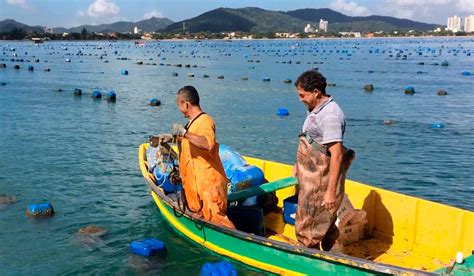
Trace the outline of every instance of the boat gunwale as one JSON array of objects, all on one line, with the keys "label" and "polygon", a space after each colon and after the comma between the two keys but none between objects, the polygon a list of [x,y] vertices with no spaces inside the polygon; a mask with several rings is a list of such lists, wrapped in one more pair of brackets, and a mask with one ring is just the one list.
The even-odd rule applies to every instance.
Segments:
[{"label": "boat gunwale", "polygon": [[[291,245],[283,242],[252,234],[235,229],[229,229],[197,217],[187,210],[181,215],[197,224],[201,227],[205,227],[248,242],[253,242],[268,247],[272,247],[290,253],[312,258],[316,257],[323,260],[359,268],[364,270],[389,274],[401,274],[434,275],[434,272],[418,270],[388,264],[384,264],[347,255],[341,255],[297,245]],[[140,149],[143,149],[143,154],[139,154],[139,164],[143,175],[147,182],[149,189],[153,192],[167,205],[174,210],[179,210],[179,206],[170,197],[165,194],[161,188],[157,185],[153,174],[149,173],[147,164],[143,157],[146,158],[145,149],[147,143],[140,145]]]}]

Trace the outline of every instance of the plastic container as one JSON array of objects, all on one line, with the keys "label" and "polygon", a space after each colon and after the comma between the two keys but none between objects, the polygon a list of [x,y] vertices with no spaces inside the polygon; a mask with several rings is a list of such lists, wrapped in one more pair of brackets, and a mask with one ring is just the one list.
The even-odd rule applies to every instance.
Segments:
[{"label": "plastic container", "polygon": [[157,185],[162,188],[165,192],[166,193],[174,193],[176,189],[176,191],[181,191],[182,189],[181,183],[176,185],[170,182],[169,175],[173,165],[170,163],[165,163],[164,165],[165,171],[162,171],[162,169],[161,164],[155,167],[154,172],[154,174],[157,180]]},{"label": "plastic container", "polygon": [[248,233],[252,233],[256,235],[263,236],[265,235],[264,217],[262,208],[253,206],[230,206],[227,210],[227,216],[233,223],[238,230],[243,231]]},{"label": "plastic container", "polygon": [[236,270],[233,267],[231,263],[224,261],[216,263],[211,263],[209,262],[204,264],[201,268],[199,276],[236,276],[237,274]]},{"label": "plastic container", "polygon": [[157,239],[152,238],[148,238],[143,240],[137,241],[133,241],[130,245],[130,249],[132,253],[143,256],[150,256],[154,255],[158,253],[165,253],[167,249],[165,244],[161,241]]},{"label": "plastic container", "polygon": [[53,206],[49,203],[42,203],[38,204],[31,204],[27,206],[26,215],[29,217],[44,217],[53,216],[55,212]]},{"label": "plastic container", "polygon": [[297,210],[298,197],[299,196],[295,195],[285,199],[283,202],[283,218],[284,222],[290,224],[294,225],[295,223],[296,212]]}]

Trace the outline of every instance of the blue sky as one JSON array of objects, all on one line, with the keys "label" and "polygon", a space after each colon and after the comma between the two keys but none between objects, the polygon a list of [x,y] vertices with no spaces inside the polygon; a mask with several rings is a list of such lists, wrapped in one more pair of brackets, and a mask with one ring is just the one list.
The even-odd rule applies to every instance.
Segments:
[{"label": "blue sky", "polygon": [[174,21],[178,21],[196,16],[204,12],[221,7],[237,8],[253,6],[265,9],[286,11],[304,8],[330,8],[350,16],[384,15],[410,19],[423,22],[445,24],[448,16],[458,15],[463,16],[474,14],[474,0],[321,0],[317,1],[303,0],[0,0],[0,20],[11,18],[26,24],[59,27],[70,27],[85,24],[94,24],[109,23],[121,20],[126,21],[138,21],[152,16],[161,17],[166,17]]}]

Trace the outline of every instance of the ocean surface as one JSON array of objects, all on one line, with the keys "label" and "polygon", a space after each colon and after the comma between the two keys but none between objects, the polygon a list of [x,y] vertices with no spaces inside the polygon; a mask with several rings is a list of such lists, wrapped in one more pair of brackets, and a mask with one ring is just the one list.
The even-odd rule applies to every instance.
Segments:
[{"label": "ocean surface", "polygon": [[[0,99],[0,195],[16,196],[17,203],[0,206],[0,275],[108,274],[140,274],[145,273],[197,275],[203,263],[229,259],[212,254],[178,235],[163,220],[149,193],[138,167],[137,156],[138,146],[147,140],[148,135],[170,132],[172,123],[187,123],[175,106],[175,92],[184,85],[194,85],[200,93],[203,110],[215,117],[218,140],[243,154],[288,163],[294,163],[298,135],[306,114],[305,106],[299,102],[293,84],[284,84],[285,79],[295,80],[306,69],[318,68],[334,86],[328,87],[328,91],[342,108],[347,118],[345,144],[355,149],[357,156],[349,173],[349,179],[474,211],[474,189],[472,168],[474,161],[474,38],[355,39],[240,41],[166,41],[145,43],[96,41],[31,43],[0,41],[0,64],[7,64],[0,70]],[[130,254],[128,246],[132,240],[154,236],[166,242],[168,249],[167,257],[146,259]],[[57,212],[53,218],[36,220],[25,218],[26,205],[50,201]],[[92,240],[79,237],[76,233],[79,228],[92,224],[107,228],[108,234],[101,239]],[[93,100],[90,96],[95,89],[105,93],[115,90],[118,101]],[[232,263],[239,273],[256,275],[262,272],[237,262]],[[277,108],[288,108],[290,115],[282,118],[276,116]],[[163,104],[156,108],[148,105],[151,98],[158,98]],[[415,95],[404,95],[405,86],[414,86]],[[74,88],[82,89],[83,97],[73,97]],[[371,92],[364,91],[364,85],[371,83],[376,88]],[[437,91],[442,89],[448,91],[448,96],[438,96]],[[431,124],[442,124],[443,128],[433,128]],[[393,124],[385,125],[383,120],[393,120]],[[450,66],[440,66],[445,59]],[[120,74],[123,69],[128,70],[128,75]]]}]

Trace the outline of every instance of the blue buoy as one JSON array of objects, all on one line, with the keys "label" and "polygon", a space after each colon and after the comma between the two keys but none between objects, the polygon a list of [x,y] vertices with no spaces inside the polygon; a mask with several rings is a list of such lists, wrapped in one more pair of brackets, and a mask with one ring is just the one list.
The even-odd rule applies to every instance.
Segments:
[{"label": "blue buoy", "polygon": [[38,204],[32,204],[28,205],[26,211],[26,215],[29,217],[47,217],[52,216],[54,215],[54,211],[53,206],[49,203],[42,203]]},{"label": "blue buoy", "polygon": [[115,102],[116,100],[116,95],[115,91],[109,91],[107,94],[107,101],[110,102]]},{"label": "blue buoy", "polygon": [[34,71],[34,67],[31,65],[28,66],[28,71]]},{"label": "blue buoy", "polygon": [[82,90],[78,88],[75,88],[74,91],[74,96],[82,96]]},{"label": "blue buoy", "polygon": [[151,256],[157,254],[161,254],[166,253],[167,248],[165,244],[161,241],[157,239],[151,238],[147,238],[139,241],[133,241],[130,245],[130,249],[132,253],[142,256]]},{"label": "blue buoy", "polygon": [[277,111],[276,115],[279,116],[288,116],[289,114],[289,113],[288,109],[284,108],[279,108]]},{"label": "blue buoy", "polygon": [[468,76],[472,74],[468,71],[464,71],[460,73],[464,76]]},{"label": "blue buoy", "polygon": [[432,124],[431,125],[431,129],[440,129],[444,128],[444,124],[440,123],[434,123]]},{"label": "blue buoy", "polygon": [[406,95],[407,94],[414,94],[415,92],[415,90],[413,86],[406,86],[404,91]]},{"label": "blue buoy", "polygon": [[231,263],[225,261],[221,261],[221,262],[214,263],[208,262],[204,264],[201,268],[200,272],[200,276],[213,276],[217,275],[222,276],[236,276],[237,272],[233,267]]},{"label": "blue buoy", "polygon": [[95,99],[101,99],[102,97],[102,96],[101,92],[96,90],[95,92],[94,90],[91,97]]},{"label": "blue buoy", "polygon": [[150,99],[150,103],[148,103],[152,106],[159,106],[161,105],[161,101],[155,98],[151,98],[153,99]]},{"label": "blue buoy", "polygon": [[370,70],[369,69],[368,73],[374,73],[376,71]]},{"label": "blue buoy", "polygon": [[124,69],[121,70],[121,75],[128,75],[129,74],[128,70]]},{"label": "blue buoy", "polygon": [[270,82],[270,78],[269,77],[265,77],[261,79],[263,80],[262,81],[266,82]]}]

